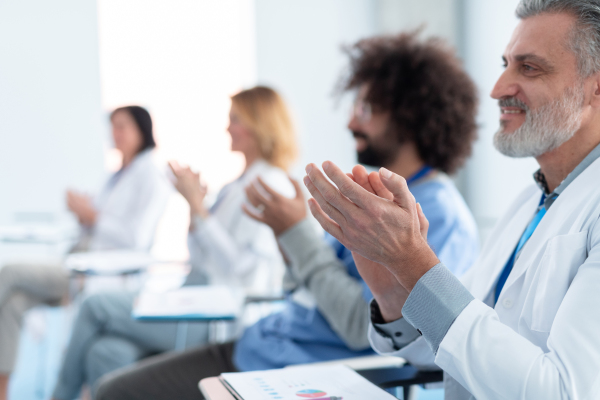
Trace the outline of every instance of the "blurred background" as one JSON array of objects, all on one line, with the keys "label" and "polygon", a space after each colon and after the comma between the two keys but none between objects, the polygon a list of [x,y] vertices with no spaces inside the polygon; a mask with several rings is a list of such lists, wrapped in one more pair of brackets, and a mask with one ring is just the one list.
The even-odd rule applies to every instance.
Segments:
[{"label": "blurred background", "polygon": [[[534,160],[510,160],[494,151],[491,138],[498,125],[498,108],[488,95],[502,69],[500,56],[516,23],[514,12],[517,0],[225,0],[179,0],[172,2],[156,0],[0,0],[0,224],[31,217],[57,218],[65,214],[64,189],[71,187],[89,191],[99,187],[107,172],[117,169],[111,149],[108,113],[117,106],[139,104],[148,108],[154,118],[160,160],[177,159],[201,171],[213,194],[242,170],[242,159],[229,151],[229,138],[226,131],[230,94],[258,83],[270,85],[280,91],[291,106],[298,127],[302,153],[292,173],[300,178],[306,163],[332,160],[348,171],[354,163],[354,142],[346,127],[350,98],[337,98],[333,92],[347,61],[340,48],[363,37],[424,27],[423,36],[438,35],[450,42],[457,50],[480,90],[479,138],[472,158],[455,179],[479,223],[483,239],[515,194],[531,182],[530,175],[535,169]],[[186,258],[185,238],[188,212],[183,198],[173,197],[158,231],[154,254],[180,260]]]},{"label": "blurred background", "polygon": [[[230,95],[257,84],[271,85],[284,96],[291,108],[299,133],[301,155],[291,174],[301,179],[306,163],[331,160],[349,171],[355,162],[354,140],[346,127],[352,98],[335,96],[335,88],[348,63],[340,48],[365,37],[423,27],[423,37],[435,35],[445,38],[457,51],[480,90],[479,137],[470,160],[455,178],[478,223],[482,239],[488,239],[490,229],[519,191],[532,183],[531,175],[537,167],[533,160],[510,160],[494,150],[491,139],[498,127],[499,109],[489,94],[502,69],[501,55],[517,22],[514,13],[516,0],[157,0],[0,0],[0,227],[22,222],[55,222],[69,219],[64,198],[67,187],[92,192],[99,187],[109,172],[118,170],[118,157],[111,148],[109,114],[115,107],[139,103],[151,112],[155,125],[158,161],[166,168],[166,160],[176,159],[200,171],[213,197],[225,183],[238,176],[242,169],[242,156],[230,152],[227,130]],[[182,197],[173,195],[160,223],[152,253],[159,258],[182,260],[187,259],[186,237],[190,211]],[[50,391],[56,375],[44,376],[44,371],[57,370],[59,353],[43,358],[53,365],[21,366],[12,390],[15,398],[44,398]],[[51,346],[32,347],[22,358],[31,359]],[[9,252],[0,242],[0,262]]]}]

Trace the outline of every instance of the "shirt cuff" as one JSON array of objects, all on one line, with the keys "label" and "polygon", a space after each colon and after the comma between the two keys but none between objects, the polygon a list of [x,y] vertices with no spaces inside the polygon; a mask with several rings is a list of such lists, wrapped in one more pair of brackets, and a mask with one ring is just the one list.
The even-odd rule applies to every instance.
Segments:
[{"label": "shirt cuff", "polygon": [[413,327],[404,317],[392,322],[385,323],[382,318],[380,312],[379,307],[375,299],[372,299],[370,306],[370,319],[375,332],[384,338],[390,339],[395,350],[399,350],[417,339],[421,334],[418,330]]},{"label": "shirt cuff", "polygon": [[437,354],[439,346],[452,324],[462,311],[474,298],[471,294],[461,283],[443,264],[439,263],[421,277],[411,292],[402,310],[403,316],[412,326],[420,331],[435,354]]},{"label": "shirt cuff", "polygon": [[192,214],[191,217],[191,232],[197,233],[195,232],[197,232],[204,226],[206,222],[206,218],[203,218],[201,215],[197,214]]}]

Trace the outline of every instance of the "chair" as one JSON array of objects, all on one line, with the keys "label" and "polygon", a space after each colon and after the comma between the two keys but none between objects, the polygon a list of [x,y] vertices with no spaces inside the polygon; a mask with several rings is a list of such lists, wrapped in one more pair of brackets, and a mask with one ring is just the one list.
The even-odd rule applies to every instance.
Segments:
[{"label": "chair", "polygon": [[356,372],[378,386],[384,389],[393,388],[403,388],[403,399],[408,400],[411,392],[411,386],[416,385],[422,385],[430,383],[435,383],[443,381],[443,371],[420,371],[413,366],[407,364],[401,367],[391,368],[380,368],[365,370],[357,370]]}]

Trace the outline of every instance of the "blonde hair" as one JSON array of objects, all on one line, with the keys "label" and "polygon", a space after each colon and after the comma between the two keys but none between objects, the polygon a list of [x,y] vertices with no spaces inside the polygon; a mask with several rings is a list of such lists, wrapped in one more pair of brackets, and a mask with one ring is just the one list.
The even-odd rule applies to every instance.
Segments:
[{"label": "blonde hair", "polygon": [[296,135],[287,106],[279,94],[271,88],[259,86],[250,89],[244,90],[231,97],[232,103],[238,113],[242,122],[256,137],[262,157],[271,164],[286,170],[290,167],[297,155]]}]

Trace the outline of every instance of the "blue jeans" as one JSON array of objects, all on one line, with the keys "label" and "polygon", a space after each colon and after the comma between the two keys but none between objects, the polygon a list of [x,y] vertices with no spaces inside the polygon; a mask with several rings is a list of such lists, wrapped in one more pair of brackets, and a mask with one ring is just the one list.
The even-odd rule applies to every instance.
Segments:
[{"label": "blue jeans", "polygon": [[[115,370],[132,364],[143,358],[159,353],[175,350],[178,323],[162,322],[142,322],[132,319],[131,314],[133,302],[136,294],[124,292],[108,292],[91,296],[83,302],[78,316],[74,324],[72,335],[66,353],[53,397],[62,400],[76,399],[83,384],[87,383],[95,397],[97,380],[104,375]],[[206,323],[189,323],[187,335],[187,345],[194,346],[205,344],[208,338],[208,328]]]}]

